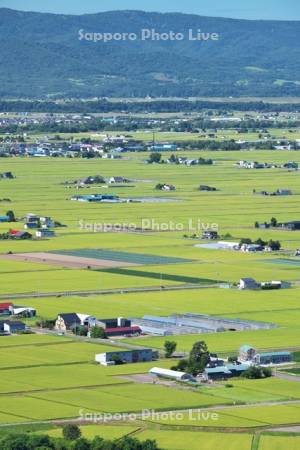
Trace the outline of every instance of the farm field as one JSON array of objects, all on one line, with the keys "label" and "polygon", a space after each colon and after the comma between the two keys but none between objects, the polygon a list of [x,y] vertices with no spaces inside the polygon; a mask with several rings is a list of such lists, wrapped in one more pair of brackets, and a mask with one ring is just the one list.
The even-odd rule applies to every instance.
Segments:
[{"label": "farm field", "polygon": [[300,445],[300,437],[298,436],[267,436],[263,435],[260,439],[259,444],[259,450],[283,450],[289,448],[287,449],[294,450],[298,450],[298,449]]},{"label": "farm field", "polygon": [[206,392],[212,395],[234,401],[238,403],[240,402],[245,403],[268,402],[294,400],[298,400],[300,396],[300,387],[295,382],[276,378],[276,379],[249,380],[243,379],[235,379],[230,382],[230,388],[227,387],[226,383],[223,384],[223,388],[221,389],[219,384],[217,388],[212,387],[202,388],[203,392]]},{"label": "farm field", "polygon": [[299,422],[300,408],[298,403],[290,406],[283,406],[279,405],[274,408],[274,406],[244,407],[229,408],[211,410],[193,411],[172,417],[163,417],[154,419],[155,422],[167,425],[175,425],[199,427],[232,428],[246,428],[257,427],[281,424],[296,424]]},{"label": "farm field", "polygon": [[[55,237],[42,240],[14,241],[0,240],[0,274],[2,302],[6,301],[9,294],[28,293],[28,298],[11,300],[18,305],[27,305],[37,309],[37,318],[25,320],[31,327],[39,319],[55,320],[59,313],[74,312],[102,318],[122,317],[139,318],[146,314],[164,316],[176,313],[198,313],[272,323],[276,326],[270,330],[242,331],[200,335],[171,336],[177,343],[177,350],[188,352],[196,341],[204,339],[210,350],[226,356],[238,354],[239,345],[248,344],[259,349],[300,349],[300,299],[299,266],[293,262],[295,250],[300,247],[300,232],[254,228],[255,221],[262,223],[276,217],[278,221],[299,220],[300,172],[281,169],[243,170],[233,165],[240,160],[283,163],[292,160],[300,163],[300,152],[262,151],[219,152],[197,151],[185,152],[186,156],[212,158],[215,163],[211,166],[150,165],[145,163],[148,155],[144,153],[130,154],[122,160],[112,160],[1,158],[1,171],[12,171],[17,177],[12,180],[0,180],[0,198],[10,198],[11,203],[0,202],[0,216],[11,208],[19,219],[28,213],[47,214],[67,227],[57,228]],[[300,383],[273,377],[265,380],[230,380],[231,388],[225,387],[224,383],[186,390],[176,386],[137,383],[133,376],[147,373],[153,365],[169,368],[175,364],[173,360],[108,367],[93,364],[95,354],[114,349],[109,343],[86,342],[69,336],[35,335],[0,337],[0,423],[17,428],[18,424],[36,421],[78,418],[80,411],[106,413],[139,412],[144,409],[167,410],[208,409],[219,414],[218,422],[190,422],[185,411],[184,420],[175,424],[164,420],[153,423],[149,420],[83,427],[85,436],[119,437],[132,432],[140,439],[154,438],[162,448],[172,450],[227,448],[231,450],[251,450],[254,430],[300,423]],[[63,182],[97,174],[107,177],[123,176],[133,180],[134,187],[94,187],[83,189],[79,193],[112,193],[124,198],[168,197],[177,202],[148,203],[94,204],[69,201],[78,191],[73,187],[66,189]],[[218,223],[220,239],[238,242],[243,238],[280,240],[283,249],[273,253],[254,254],[194,247],[202,241],[190,238],[193,234],[202,235],[202,229],[196,229],[199,220],[205,228]],[[67,267],[63,264],[54,266],[47,262],[17,261],[7,258],[7,252],[88,255],[92,254],[125,262],[124,266],[110,270]],[[259,281],[280,280],[290,282],[290,287],[279,291],[240,291],[235,287],[228,289],[216,287],[219,282],[235,284],[243,277],[252,277]],[[93,232],[99,224],[133,224],[139,228],[146,221],[154,227],[154,231],[116,232]],[[141,337],[118,340],[117,346],[134,345],[162,350],[166,337]],[[276,448],[291,437],[261,436],[258,449]],[[279,188],[291,189],[294,195],[267,197],[253,194],[252,189],[274,191]],[[113,289],[158,287],[157,292],[119,293]],[[168,183],[176,185],[176,191],[164,193],[155,190],[156,183]],[[0,223],[0,232],[4,233],[10,228],[23,229],[23,221],[12,224]],[[111,290],[107,295],[76,295],[76,291],[90,291]],[[217,192],[199,192],[199,184],[216,186]],[[37,293],[67,292],[68,296],[38,297]],[[166,290],[184,284],[198,284],[197,289]],[[218,433],[233,428],[235,433],[233,441],[230,433]],[[61,429],[52,429],[49,433],[59,437]],[[172,229],[163,232],[159,227],[166,224]],[[192,431],[190,427],[204,427],[199,431]],[[297,448],[294,439],[289,446]],[[247,433],[238,433],[242,427]],[[206,283],[214,287],[203,288]],[[171,139],[169,134],[161,139]]]},{"label": "farm field", "polygon": [[4,368],[36,366],[49,365],[69,364],[89,362],[93,361],[95,353],[102,353],[111,350],[111,346],[98,344],[71,342],[60,342],[56,344],[54,342],[48,345],[43,345],[39,346],[34,344],[14,348],[14,356],[13,360],[10,360],[10,355],[12,350],[11,346],[5,348],[1,347],[0,350],[0,370]]},{"label": "farm field", "polygon": [[198,392],[186,391],[184,393],[178,389],[171,389],[164,386],[142,385],[136,385],[132,383],[120,385],[120,388],[116,386],[113,388],[109,386],[100,388],[96,390],[87,390],[81,389],[76,391],[70,390],[66,390],[63,392],[40,393],[34,394],[35,398],[52,402],[60,402],[64,404],[83,408],[84,413],[101,412],[113,413],[122,412],[136,412],[144,410],[160,410],[192,408],[211,406],[222,403],[226,404],[232,402]]},{"label": "farm field", "polygon": [[197,450],[200,448],[204,450],[212,450],[216,448],[221,448],[233,450],[251,450],[252,436],[247,434],[235,434],[234,440],[230,434],[218,433],[201,433],[177,431],[160,431],[153,430],[149,431],[145,431],[138,435],[140,440],[149,439],[156,439],[159,446],[167,450],[186,450],[187,447],[191,450]]}]

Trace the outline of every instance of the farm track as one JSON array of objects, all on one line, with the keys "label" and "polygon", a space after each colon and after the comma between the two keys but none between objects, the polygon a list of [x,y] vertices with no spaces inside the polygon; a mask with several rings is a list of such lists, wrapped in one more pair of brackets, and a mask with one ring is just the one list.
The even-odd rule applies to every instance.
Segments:
[{"label": "farm track", "polygon": [[103,290],[94,290],[72,291],[65,291],[38,293],[39,292],[26,293],[0,294],[0,300],[9,299],[15,299],[38,298],[57,297],[80,296],[104,295],[117,294],[121,294],[146,292],[169,291],[191,289],[198,289],[219,288],[220,284],[217,283],[213,284],[204,285],[194,284],[175,285],[163,286],[143,287],[133,288],[123,288]]},{"label": "farm track", "polygon": [[299,382],[300,382],[300,376],[292,375],[290,375],[287,373],[280,372],[279,374],[278,371],[275,375],[275,377],[281,379],[290,381]]},{"label": "farm track", "polygon": [[[166,425],[150,421],[152,420],[143,420],[143,413],[140,412],[135,413],[135,421],[142,420],[144,425],[156,426],[160,429],[176,431],[212,432],[237,433],[248,433],[254,431],[260,432],[265,431],[274,431],[279,430],[283,432],[286,428],[287,432],[295,430],[291,432],[299,433],[300,429],[300,425],[293,423],[275,426],[270,424],[250,427],[217,427],[207,426],[173,425]],[[228,405],[217,405],[199,408],[160,410],[154,411],[159,414],[160,412],[167,413],[183,413],[187,411],[196,412],[200,410],[209,411],[220,411],[245,408],[263,406],[279,406],[299,404],[300,400],[288,400],[284,401],[264,402],[250,404]],[[53,424],[59,426],[71,423],[82,425],[82,418],[64,418],[66,419],[37,420],[30,422],[24,422],[14,423],[13,426],[18,426],[40,424]],[[112,414],[111,418],[106,417],[102,420],[97,417],[97,423],[102,424],[118,424],[135,423],[126,418],[129,414],[133,414],[133,412],[128,412],[116,419]],[[95,424],[92,418],[90,421],[84,420],[84,424]],[[12,424],[0,424],[0,428],[10,427]],[[94,388],[97,386],[89,386],[89,388]],[[65,389],[56,389],[60,391]],[[83,387],[79,387],[76,389],[80,389]],[[40,391],[34,391],[33,393]]]},{"label": "farm track", "polygon": [[[86,385],[70,387],[52,388],[41,388],[23,391],[17,391],[6,393],[0,393],[0,397],[12,396],[19,395],[24,395],[29,397],[34,395],[28,395],[31,394],[47,392],[58,392],[68,390],[78,390],[85,389],[85,390],[98,388],[115,386],[116,384],[114,383],[107,383],[103,384],[95,385],[90,385],[84,386]],[[128,381],[124,381],[117,384],[118,386],[132,384],[132,383]]]}]

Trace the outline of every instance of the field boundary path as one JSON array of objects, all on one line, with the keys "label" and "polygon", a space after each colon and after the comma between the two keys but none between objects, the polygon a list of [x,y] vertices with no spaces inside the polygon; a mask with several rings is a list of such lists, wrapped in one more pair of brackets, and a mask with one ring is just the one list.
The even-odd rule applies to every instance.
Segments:
[{"label": "field boundary path", "polygon": [[[280,424],[277,426],[273,424],[264,425],[248,428],[250,427],[221,427],[178,425],[170,425],[143,419],[143,412],[135,412],[135,421],[143,420],[143,424],[147,426],[155,424],[160,428],[171,430],[200,431],[206,432],[243,433],[249,433],[249,431],[263,431],[290,430],[288,429],[295,430],[292,432],[299,432],[300,425],[296,424]],[[300,400],[284,400],[286,401],[281,401],[239,404],[237,405],[217,405],[200,408],[161,410],[155,410],[156,414],[165,413],[184,413],[188,411],[196,412],[200,411],[222,411],[228,409],[239,409],[262,406],[278,406],[283,405],[299,404]],[[73,418],[41,420],[35,420],[28,422],[18,422],[13,424],[14,426],[18,426],[40,424],[52,424],[60,426],[72,423],[80,425],[85,424],[95,424],[94,419],[83,421],[81,417]],[[125,413],[124,415],[120,414],[120,417],[98,417],[96,424],[116,424],[132,422],[128,418],[129,413]],[[10,427],[12,424],[0,424],[0,428]]]},{"label": "field boundary path", "polygon": [[204,285],[194,284],[175,285],[163,286],[142,287],[134,288],[119,288],[103,290],[78,290],[74,291],[40,292],[22,293],[0,294],[0,300],[7,299],[41,298],[53,297],[70,296],[87,296],[98,295],[121,294],[145,292],[168,291],[191,289],[197,289],[220,288],[222,285],[222,283],[215,283],[213,284],[202,284]]},{"label": "field boundary path", "polygon": [[287,373],[280,372],[276,372],[274,376],[277,378],[287,380],[289,381],[300,382],[300,376],[292,375],[291,375]]}]

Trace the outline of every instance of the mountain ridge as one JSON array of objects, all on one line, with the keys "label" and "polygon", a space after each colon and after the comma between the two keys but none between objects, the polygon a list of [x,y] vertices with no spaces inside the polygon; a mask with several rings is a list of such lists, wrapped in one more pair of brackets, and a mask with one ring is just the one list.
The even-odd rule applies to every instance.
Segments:
[{"label": "mountain ridge", "polygon": [[[9,8],[0,8],[0,65],[4,70],[0,71],[0,96],[5,97],[71,97],[111,96],[115,97],[172,96],[300,96],[300,50],[297,44],[300,39],[300,21],[276,21],[217,18],[179,13],[153,13],[133,10],[113,11],[93,14],[73,15],[17,11]],[[146,40],[98,42],[79,40],[79,29],[89,33],[134,33],[138,35],[142,29],[153,29],[159,33],[167,33],[171,30],[187,35],[189,28],[197,34],[198,29],[205,33],[216,33],[220,37],[218,41],[195,42],[187,40],[165,41]]]}]

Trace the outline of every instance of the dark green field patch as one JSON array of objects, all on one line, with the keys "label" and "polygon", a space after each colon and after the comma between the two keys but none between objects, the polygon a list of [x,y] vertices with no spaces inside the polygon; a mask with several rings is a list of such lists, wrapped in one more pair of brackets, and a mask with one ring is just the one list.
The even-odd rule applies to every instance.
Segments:
[{"label": "dark green field patch", "polygon": [[115,274],[140,277],[157,279],[161,279],[162,283],[165,280],[184,283],[193,284],[214,284],[220,282],[218,281],[209,279],[177,275],[163,273],[159,273],[144,271],[140,271],[132,269],[120,268],[111,268],[107,269],[96,270],[102,272],[107,272]]},{"label": "dark green field patch", "polygon": [[261,260],[261,262],[267,263],[278,264],[295,266],[299,266],[300,268],[300,258],[299,260],[291,259],[280,258],[276,259],[269,259]]},{"label": "dark green field patch", "polygon": [[49,253],[61,255],[67,255],[76,257],[91,258],[99,260],[107,260],[125,262],[142,265],[167,264],[181,263],[192,262],[192,260],[183,258],[169,257],[154,255],[134,253],[123,252],[103,249],[76,249],[72,250],[60,250],[47,252]]}]

